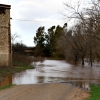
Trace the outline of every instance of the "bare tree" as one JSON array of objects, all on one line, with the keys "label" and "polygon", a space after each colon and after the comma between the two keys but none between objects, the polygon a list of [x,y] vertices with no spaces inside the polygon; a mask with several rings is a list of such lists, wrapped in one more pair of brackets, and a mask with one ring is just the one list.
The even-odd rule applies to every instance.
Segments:
[{"label": "bare tree", "polygon": [[15,40],[21,36],[16,33],[15,33],[11,35],[11,40],[13,45],[15,41]]},{"label": "bare tree", "polygon": [[[98,59],[96,58],[100,56],[98,55],[100,55],[98,51],[100,50],[99,46],[100,38],[100,27],[99,29],[100,25],[100,2],[97,0],[91,0],[91,5],[88,7],[84,7],[82,10],[82,0],[77,3],[77,6],[73,6],[70,4],[65,3],[64,5],[66,6],[66,11],[70,11],[70,13],[68,14],[63,14],[66,18],[71,20],[72,19],[76,20],[75,25],[74,23],[72,29],[71,27],[72,33],[72,35],[68,36],[67,34],[66,37],[65,41],[67,44],[67,49],[66,49],[68,57],[70,58],[71,57],[75,62],[80,60],[81,58],[82,64],[83,66],[84,64],[84,59],[87,58],[90,60],[91,67],[92,65],[92,61],[93,63],[94,59]],[[72,56],[73,54],[73,58]],[[68,35],[68,32],[67,33]]]}]

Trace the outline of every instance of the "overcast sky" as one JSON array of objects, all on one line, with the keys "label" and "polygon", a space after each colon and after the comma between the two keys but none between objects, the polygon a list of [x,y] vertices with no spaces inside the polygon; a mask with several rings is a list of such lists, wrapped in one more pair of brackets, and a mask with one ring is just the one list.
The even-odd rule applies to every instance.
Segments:
[{"label": "overcast sky", "polygon": [[[28,46],[34,46],[33,39],[34,35],[35,36],[37,28],[41,26],[45,26],[46,28],[47,29],[52,26],[55,25],[59,25],[64,26],[62,25],[66,22],[63,19],[63,17],[61,13],[62,12],[64,8],[64,3],[67,1],[65,0],[0,0],[1,5],[2,4],[6,4],[11,5],[11,14],[10,14],[12,19],[11,22],[11,34],[12,34],[16,33],[20,35],[20,38],[15,41],[19,42],[23,41],[21,42],[25,44]],[[78,0],[66,0],[70,2],[74,1],[74,2]],[[22,20],[30,20],[28,21],[21,21]],[[20,19],[20,22],[19,20],[14,20],[16,19]]]}]

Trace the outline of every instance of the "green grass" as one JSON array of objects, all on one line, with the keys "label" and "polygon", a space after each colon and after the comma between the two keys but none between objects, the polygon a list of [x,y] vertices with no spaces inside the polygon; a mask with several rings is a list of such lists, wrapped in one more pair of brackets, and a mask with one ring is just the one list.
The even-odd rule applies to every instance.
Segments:
[{"label": "green grass", "polygon": [[90,98],[86,99],[87,100],[100,100],[100,85],[96,85],[92,84],[89,86],[91,87]]},{"label": "green grass", "polygon": [[0,87],[0,91],[1,90],[8,88],[11,88],[9,87],[14,86],[14,84],[10,84],[5,86]]},{"label": "green grass", "polygon": [[10,74],[13,74],[17,72],[21,72],[21,71],[34,68],[33,66],[25,65],[21,65],[19,66],[6,67],[0,67],[0,77],[4,77]]}]

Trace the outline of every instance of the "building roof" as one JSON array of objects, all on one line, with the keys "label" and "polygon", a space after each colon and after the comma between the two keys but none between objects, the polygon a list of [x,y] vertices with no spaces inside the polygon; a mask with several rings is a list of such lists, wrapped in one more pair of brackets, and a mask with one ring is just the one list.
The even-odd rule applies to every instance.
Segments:
[{"label": "building roof", "polygon": [[0,8],[10,9],[11,7],[11,5],[1,4],[0,3]]}]

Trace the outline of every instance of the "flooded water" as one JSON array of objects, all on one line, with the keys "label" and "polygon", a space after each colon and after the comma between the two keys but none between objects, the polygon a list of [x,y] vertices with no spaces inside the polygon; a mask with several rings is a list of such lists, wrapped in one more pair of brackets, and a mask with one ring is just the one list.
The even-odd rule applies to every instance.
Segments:
[{"label": "flooded water", "polygon": [[[35,63],[32,63],[36,66],[34,67],[36,68],[28,70],[18,73],[17,73],[11,76],[9,76],[4,79],[3,80],[0,84],[1,85],[5,85],[5,83],[9,84],[13,83],[11,84],[18,84],[16,85],[23,84],[31,84],[48,83],[70,83],[72,85],[78,86],[78,87],[86,89],[90,89],[89,84],[92,83],[99,83],[100,81],[100,67],[96,67],[95,65],[95,67],[85,66],[84,67],[80,66],[73,66],[69,64],[62,60],[46,60],[43,62],[38,62],[34,64]],[[7,81],[9,82],[6,82]]]}]

